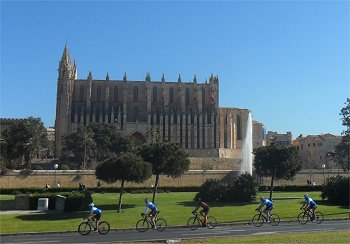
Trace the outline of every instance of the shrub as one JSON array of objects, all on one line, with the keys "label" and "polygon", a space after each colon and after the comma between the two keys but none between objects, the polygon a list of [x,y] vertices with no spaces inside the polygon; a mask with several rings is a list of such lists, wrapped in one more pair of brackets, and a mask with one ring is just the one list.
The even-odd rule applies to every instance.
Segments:
[{"label": "shrub", "polygon": [[24,169],[20,171],[19,174],[20,177],[25,177],[23,178],[27,177],[33,173],[34,172],[30,169]]},{"label": "shrub", "polygon": [[92,202],[91,192],[76,192],[72,191],[74,192],[52,192],[38,193],[34,193],[30,195],[30,209],[37,209],[38,199],[41,198],[49,198],[49,202],[48,207],[49,210],[53,210],[55,209],[56,197],[57,195],[61,195],[65,197],[66,197],[65,206],[65,212],[70,212],[82,210],[87,210],[88,208],[88,204]]},{"label": "shrub", "polygon": [[69,193],[69,195],[64,194],[60,194],[67,197],[66,199],[65,206],[65,212],[70,212],[82,210],[87,210],[88,208],[88,204],[92,202],[91,192],[85,191],[87,192],[73,192]]},{"label": "shrub", "polygon": [[200,198],[205,201],[211,202],[220,201],[224,199],[226,195],[227,190],[227,186],[223,183],[215,179],[208,179],[210,180],[206,180],[201,186],[200,185],[199,192],[196,194],[195,199]]},{"label": "shrub", "polygon": [[325,184],[324,185],[321,195],[322,199],[326,199],[332,203],[344,205],[349,205],[349,177],[338,176],[335,176],[328,178]]},{"label": "shrub", "polygon": [[[231,191],[228,196],[230,201],[244,201],[244,202],[253,200],[255,198],[257,189],[257,184],[253,177],[250,174],[246,173],[245,174],[241,174],[234,182],[233,186],[231,187]],[[233,200],[232,197],[236,197]]]},{"label": "shrub", "polygon": [[252,176],[248,174],[242,174],[234,180],[234,182],[232,186],[226,184],[220,181],[216,180],[208,180],[200,187],[199,191],[194,198],[200,198],[206,201],[212,202],[216,201],[231,202],[241,202],[250,201],[254,199],[256,195],[257,188],[257,184]]},{"label": "shrub", "polygon": [[69,166],[66,164],[61,164],[63,165],[59,165],[59,170],[70,170]]},{"label": "shrub", "polygon": [[35,170],[43,170],[43,167],[39,165],[36,165],[32,168]]}]

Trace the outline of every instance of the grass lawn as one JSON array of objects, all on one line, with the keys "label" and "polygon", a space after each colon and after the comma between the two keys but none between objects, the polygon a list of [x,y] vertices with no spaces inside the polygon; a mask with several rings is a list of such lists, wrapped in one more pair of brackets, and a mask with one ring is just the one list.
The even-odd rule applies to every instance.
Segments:
[{"label": "grass lawn", "polygon": [[[36,232],[53,231],[75,231],[84,216],[88,215],[88,210],[83,212],[63,213],[56,213],[52,211],[46,213],[24,214],[0,214],[0,233]],[[152,198],[152,194],[125,194],[123,197],[122,213],[117,213],[116,208],[120,194],[114,193],[105,193],[107,194],[95,193],[93,197],[94,202],[97,207],[101,208],[103,212],[102,219],[107,221],[111,224],[111,228],[119,229],[124,228],[134,228],[137,221],[144,208],[143,198],[147,197]],[[156,202],[159,208],[160,212],[159,216],[167,220],[168,226],[184,226],[191,215],[191,211],[195,208],[193,200],[195,193],[187,192],[181,193],[158,193]],[[255,213],[255,209],[259,203],[209,203],[211,209],[209,214],[215,216],[218,222],[250,221]],[[302,201],[303,193],[297,192],[292,192],[288,193],[282,192],[275,192],[273,196],[275,205],[273,212],[277,213],[282,220],[296,220]],[[320,200],[320,192],[312,192],[308,194],[318,203],[318,209],[325,214],[325,218],[342,218],[349,217],[349,211],[348,207],[332,205]],[[260,192],[258,196],[262,195],[268,197],[268,192]],[[0,199],[7,199],[12,196],[1,195]],[[289,199],[285,197],[296,197],[299,199]]]}]

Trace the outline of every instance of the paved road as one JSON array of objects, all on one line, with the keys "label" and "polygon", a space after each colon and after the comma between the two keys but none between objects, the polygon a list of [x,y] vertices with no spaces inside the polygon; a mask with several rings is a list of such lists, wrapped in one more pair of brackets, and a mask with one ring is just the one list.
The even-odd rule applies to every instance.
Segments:
[{"label": "paved road", "polygon": [[145,241],[152,242],[172,240],[177,241],[175,240],[198,238],[241,235],[255,235],[279,233],[320,232],[331,230],[350,230],[350,223],[347,219],[340,221],[325,221],[321,224],[308,223],[305,225],[301,225],[297,222],[289,223],[281,223],[277,228],[266,224],[261,227],[255,227],[251,225],[223,225],[211,230],[204,228],[202,228],[192,231],[184,227],[175,227],[169,228],[162,232],[159,232],[155,230],[149,230],[144,233],[140,233],[135,230],[112,230],[106,235],[100,235],[96,233],[91,233],[87,236],[82,236],[76,232],[66,233],[31,234],[11,235],[1,235],[1,243],[22,243],[26,244],[37,243],[103,243],[138,242]]}]

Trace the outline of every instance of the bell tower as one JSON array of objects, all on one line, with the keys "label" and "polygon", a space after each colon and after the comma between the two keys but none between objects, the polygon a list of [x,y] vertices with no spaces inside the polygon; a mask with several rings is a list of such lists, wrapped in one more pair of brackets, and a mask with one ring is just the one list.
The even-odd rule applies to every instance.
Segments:
[{"label": "bell tower", "polygon": [[59,63],[58,73],[57,92],[56,109],[55,130],[55,157],[58,157],[62,148],[62,143],[65,137],[70,133],[71,125],[71,111],[74,81],[77,77],[77,68],[75,62],[72,67],[72,62],[68,50],[67,43],[64,48],[63,54],[61,59]]}]

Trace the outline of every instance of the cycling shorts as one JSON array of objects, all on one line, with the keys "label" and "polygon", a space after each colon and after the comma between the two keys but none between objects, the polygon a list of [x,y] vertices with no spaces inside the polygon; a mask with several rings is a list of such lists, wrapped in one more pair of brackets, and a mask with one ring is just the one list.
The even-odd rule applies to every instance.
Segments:
[{"label": "cycling shorts", "polygon": [[95,219],[99,220],[101,217],[101,212],[99,212],[95,214],[94,217]]},{"label": "cycling shorts", "polygon": [[273,205],[268,205],[270,206],[266,206],[265,210],[267,211],[271,211],[273,209]]},{"label": "cycling shorts", "polygon": [[208,215],[209,211],[209,208],[205,209],[207,208],[202,208],[204,209],[200,210],[200,213],[205,213],[203,214]]}]

